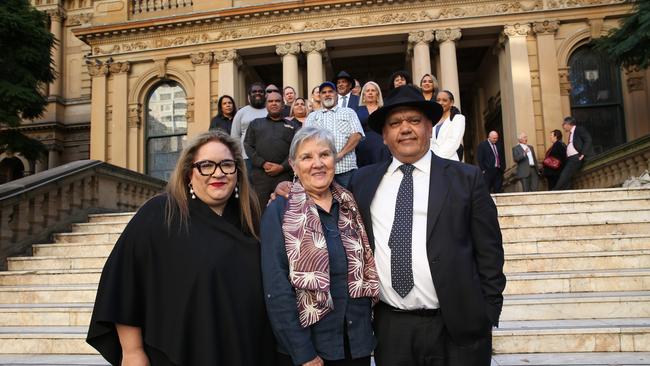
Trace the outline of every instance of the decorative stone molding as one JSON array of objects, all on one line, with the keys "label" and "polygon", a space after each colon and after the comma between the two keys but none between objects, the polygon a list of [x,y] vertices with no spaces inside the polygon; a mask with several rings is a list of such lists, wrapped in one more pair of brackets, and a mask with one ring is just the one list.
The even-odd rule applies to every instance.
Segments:
[{"label": "decorative stone molding", "polygon": [[427,44],[433,41],[435,38],[433,31],[428,31],[420,30],[418,31],[413,31],[409,32],[408,40],[410,44],[426,43]]},{"label": "decorative stone molding", "polygon": [[91,23],[93,17],[93,13],[83,13],[79,14],[69,15],[67,19],[67,23],[65,23],[69,26],[77,26],[89,24]]},{"label": "decorative stone molding", "polygon": [[562,67],[558,68],[560,84],[560,89],[562,97],[563,96],[569,96],[572,88],[571,85],[569,78],[569,68],[567,67]]},{"label": "decorative stone molding", "polygon": [[645,74],[645,70],[640,69],[638,66],[634,65],[635,66],[629,66],[624,69],[627,80],[626,81],[627,86],[629,92],[640,91],[644,91],[646,82]]},{"label": "decorative stone molding", "polygon": [[112,74],[127,73],[130,71],[130,64],[127,60],[123,62],[114,62],[108,63],[110,73]]},{"label": "decorative stone molding", "polygon": [[520,24],[522,23],[515,23],[517,24],[509,25],[505,25],[504,28],[504,32],[503,32],[507,37],[526,36],[530,33],[531,29],[531,28],[530,24],[526,23]]},{"label": "decorative stone molding", "polygon": [[212,63],[213,59],[213,54],[210,52],[199,52],[190,55],[190,58],[193,65],[209,65]]},{"label": "decorative stone molding", "polygon": [[141,117],[142,109],[142,103],[138,103],[136,104],[129,105],[128,110],[128,115],[127,124],[129,128],[140,128],[142,119]]},{"label": "decorative stone molding", "polygon": [[555,34],[559,28],[560,21],[556,20],[543,20],[545,21],[534,22],[533,25],[533,31],[537,34]]},{"label": "decorative stone molding", "polygon": [[89,75],[92,77],[107,76],[109,72],[109,65],[105,64],[98,60],[97,61],[96,59],[94,63],[88,60],[87,59],[86,63]]},{"label": "decorative stone molding", "polygon": [[462,35],[461,30],[460,28],[456,28],[452,29],[448,28],[447,29],[437,30],[435,30],[435,38],[438,42],[453,41],[459,41]]},{"label": "decorative stone molding", "polygon": [[283,56],[291,54],[292,55],[297,55],[300,51],[301,46],[299,42],[285,42],[287,43],[283,43],[276,45],[276,52],[279,56]]},{"label": "decorative stone molding", "polygon": [[189,98],[186,99],[187,103],[187,107],[185,115],[187,123],[189,124],[194,122],[194,100]]},{"label": "decorative stone molding", "polygon": [[54,21],[62,22],[66,18],[64,10],[58,7],[55,8],[46,10],[45,11],[47,15]]},{"label": "decorative stone molding", "polygon": [[162,78],[166,78],[167,74],[167,67],[168,59],[166,58],[162,58],[160,59],[154,60],[154,63],[157,70],[157,76],[162,79]]},{"label": "decorative stone molding", "polygon": [[214,58],[218,63],[227,62],[234,62],[239,56],[236,50],[234,49],[222,49],[224,50],[220,50],[214,51]]},{"label": "decorative stone molding", "polygon": [[307,53],[315,52],[320,53],[326,50],[326,44],[325,40],[311,40],[309,41],[305,41],[301,42],[300,46],[303,53]]}]

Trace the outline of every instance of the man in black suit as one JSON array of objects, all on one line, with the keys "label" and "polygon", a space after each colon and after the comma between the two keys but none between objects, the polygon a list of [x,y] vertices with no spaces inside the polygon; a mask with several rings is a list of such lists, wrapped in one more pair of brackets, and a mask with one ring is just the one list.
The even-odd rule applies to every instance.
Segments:
[{"label": "man in black suit", "polygon": [[576,126],[576,119],[570,116],[563,119],[563,128],[569,135],[569,142],[566,149],[567,157],[564,167],[556,184],[553,190],[566,190],[571,188],[571,179],[582,167],[586,159],[593,155],[592,144],[592,139],[589,133],[584,127]]},{"label": "man in black suit", "polygon": [[350,74],[345,71],[340,71],[334,79],[333,82],[336,86],[338,95],[338,107],[345,107],[353,109],[356,112],[359,106],[359,96],[352,94],[351,91],[355,84],[355,80]]},{"label": "man in black suit", "polygon": [[517,176],[521,183],[523,192],[537,191],[539,180],[539,171],[535,153],[533,146],[527,144],[528,138],[526,132],[521,132],[517,141],[520,142],[512,148],[513,159],[517,165]]},{"label": "man in black suit", "polygon": [[505,156],[502,144],[498,144],[499,135],[497,131],[492,131],[488,134],[488,138],[480,143],[477,148],[477,159],[478,165],[483,174],[486,186],[491,193],[501,193],[505,163]]},{"label": "man in black suit", "polygon": [[474,166],[436,157],[430,150],[433,121],[438,121],[442,113],[441,105],[425,101],[421,93],[412,85],[395,89],[386,99],[385,105],[370,116],[369,126],[382,135],[394,158],[390,161],[360,168],[352,177],[350,188],[357,202],[374,251],[380,282],[380,302],[375,308],[375,330],[378,342],[374,357],[378,366],[412,365],[421,366],[437,365],[488,366],[491,361],[491,329],[498,324],[506,281],[503,271],[504,255],[496,208],[487,190],[480,170]]}]

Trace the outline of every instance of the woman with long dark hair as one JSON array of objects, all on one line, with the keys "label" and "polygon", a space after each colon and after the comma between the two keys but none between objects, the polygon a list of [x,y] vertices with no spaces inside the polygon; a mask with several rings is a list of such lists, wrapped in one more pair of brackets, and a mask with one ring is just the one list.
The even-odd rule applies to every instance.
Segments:
[{"label": "woman with long dark hair", "polygon": [[457,161],[461,160],[461,155],[458,151],[462,145],[465,127],[465,118],[454,105],[454,96],[449,90],[443,90],[438,93],[436,101],[443,107],[443,114],[439,121],[433,126],[433,130],[431,142],[431,148],[435,155],[443,158]]},{"label": "woman with long dark hair", "polygon": [[566,146],[562,140],[562,132],[557,129],[550,132],[549,138],[552,144],[545,154],[545,158],[550,156],[560,161],[560,165],[559,168],[555,169],[551,167],[544,165],[543,170],[543,174],[546,178],[548,183],[548,190],[551,190],[555,187],[564,166],[566,158]]},{"label": "woman with long dark hair", "polygon": [[217,114],[212,120],[209,129],[211,130],[220,129],[230,134],[231,130],[232,124],[233,119],[237,111],[236,105],[234,100],[231,96],[227,95],[222,95],[218,100],[217,110]]}]

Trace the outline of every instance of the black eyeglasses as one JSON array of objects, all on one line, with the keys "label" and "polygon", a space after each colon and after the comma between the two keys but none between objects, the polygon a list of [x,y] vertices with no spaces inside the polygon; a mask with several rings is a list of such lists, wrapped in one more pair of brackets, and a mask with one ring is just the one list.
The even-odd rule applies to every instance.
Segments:
[{"label": "black eyeglasses", "polygon": [[237,169],[236,161],[228,159],[222,161],[218,163],[210,160],[205,160],[199,161],[191,165],[193,168],[197,168],[199,172],[202,176],[211,176],[216,172],[217,166],[224,174],[228,175],[236,173]]}]

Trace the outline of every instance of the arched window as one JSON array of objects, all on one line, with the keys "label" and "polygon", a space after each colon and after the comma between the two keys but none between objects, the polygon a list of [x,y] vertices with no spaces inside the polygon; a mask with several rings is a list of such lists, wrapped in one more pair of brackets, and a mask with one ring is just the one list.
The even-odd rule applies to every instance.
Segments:
[{"label": "arched window", "polygon": [[571,104],[571,113],[578,123],[586,128],[591,133],[595,153],[599,153],[620,145],[626,142],[626,137],[621,92],[619,68],[603,55],[595,51],[589,46],[582,46],[575,51],[569,59],[571,90],[570,100]]},{"label": "arched window", "polygon": [[147,174],[167,181],[174,168],[181,151],[185,145],[187,130],[186,112],[187,108],[186,94],[179,84],[173,81],[166,81],[155,86],[147,101],[147,110],[146,147],[147,161],[146,168]]}]

